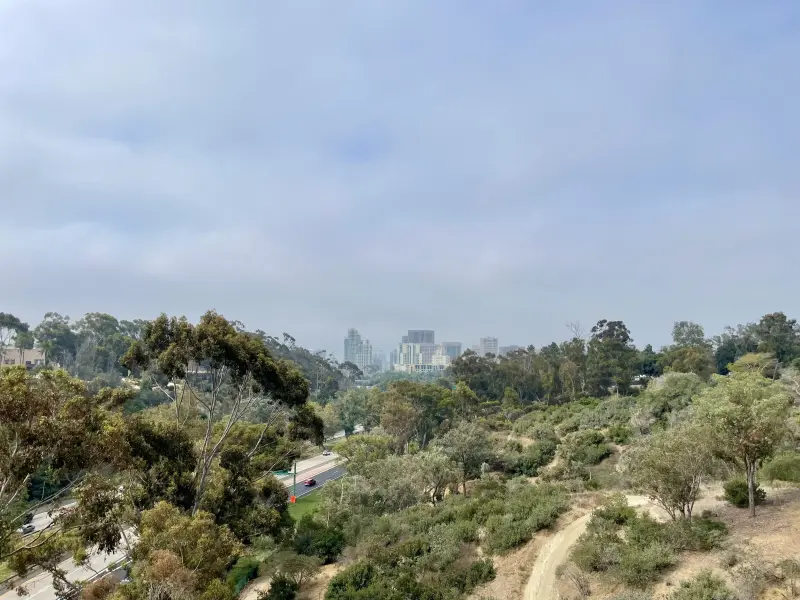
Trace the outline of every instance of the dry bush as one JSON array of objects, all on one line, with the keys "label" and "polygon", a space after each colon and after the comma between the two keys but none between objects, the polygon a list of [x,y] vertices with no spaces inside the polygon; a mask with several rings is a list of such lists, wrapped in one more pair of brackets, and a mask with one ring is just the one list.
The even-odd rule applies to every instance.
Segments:
[{"label": "dry bush", "polygon": [[110,575],[86,585],[81,592],[81,600],[105,600],[115,590],[119,583]]}]

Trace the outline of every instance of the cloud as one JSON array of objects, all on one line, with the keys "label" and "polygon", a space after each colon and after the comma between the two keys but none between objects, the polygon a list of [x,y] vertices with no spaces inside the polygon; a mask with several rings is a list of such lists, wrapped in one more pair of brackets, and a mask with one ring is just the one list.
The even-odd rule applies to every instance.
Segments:
[{"label": "cloud", "polygon": [[638,342],[664,343],[673,320],[693,318],[712,331],[778,309],[790,310],[799,290],[785,269],[800,257],[792,241],[800,211],[795,151],[800,132],[798,109],[799,8],[788,2],[690,2],[548,3],[440,1],[309,3],[83,0],[5,0],[0,9],[0,164],[3,307],[36,322],[47,309],[78,314],[99,309],[130,318],[162,312],[196,315],[209,307],[270,332],[290,331],[302,344],[341,351],[341,339],[350,325],[386,349],[409,327],[434,327],[438,337],[473,343],[480,335],[496,335],[505,343],[540,345],[566,336],[565,320],[625,319]]}]

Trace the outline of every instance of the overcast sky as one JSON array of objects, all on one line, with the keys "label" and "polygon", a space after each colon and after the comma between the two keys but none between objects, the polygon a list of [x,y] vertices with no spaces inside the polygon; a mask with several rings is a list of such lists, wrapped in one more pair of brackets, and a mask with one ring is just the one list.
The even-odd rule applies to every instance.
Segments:
[{"label": "overcast sky", "polygon": [[779,309],[800,317],[800,249],[800,4],[795,0],[644,1],[422,0],[0,0],[0,309],[35,323],[50,309],[76,317],[90,310],[143,319],[165,312],[196,317],[209,308],[271,333],[291,332],[304,346],[342,352],[342,340],[351,325],[386,351],[409,328],[435,328],[438,340],[475,344],[480,336],[496,335],[502,344],[539,345],[567,337],[567,320],[623,319],[638,345],[666,343],[674,320],[702,322],[708,334]]}]

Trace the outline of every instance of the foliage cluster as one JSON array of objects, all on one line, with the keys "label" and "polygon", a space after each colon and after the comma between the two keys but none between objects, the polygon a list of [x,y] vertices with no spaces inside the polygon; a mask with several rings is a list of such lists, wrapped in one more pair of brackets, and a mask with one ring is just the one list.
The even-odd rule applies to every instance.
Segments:
[{"label": "foliage cluster", "polygon": [[663,571],[675,563],[677,553],[689,550],[709,550],[717,546],[727,531],[723,523],[706,518],[701,518],[690,521],[673,521],[661,523],[646,515],[640,516],[627,503],[623,495],[612,498],[594,512],[585,532],[572,550],[572,559],[582,570],[606,573],[615,580],[630,586],[643,587],[656,580]]}]

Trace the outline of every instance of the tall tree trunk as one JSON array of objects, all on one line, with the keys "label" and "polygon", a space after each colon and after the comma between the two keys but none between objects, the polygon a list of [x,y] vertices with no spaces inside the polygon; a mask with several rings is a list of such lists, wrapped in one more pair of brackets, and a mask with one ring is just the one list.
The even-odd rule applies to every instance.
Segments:
[{"label": "tall tree trunk", "polygon": [[756,516],[756,494],[755,496],[756,488],[756,466],[755,461],[746,461],[746,470],[748,490],[748,505],[751,518]]}]

